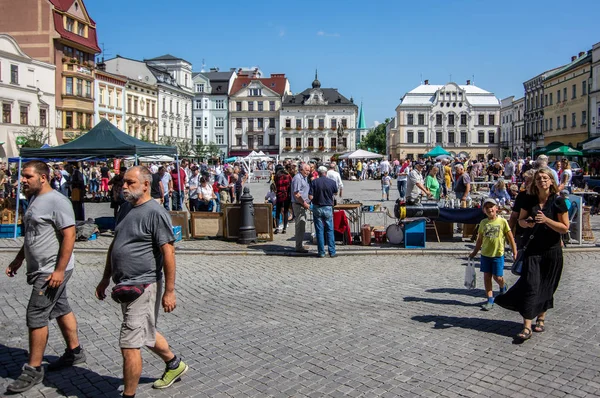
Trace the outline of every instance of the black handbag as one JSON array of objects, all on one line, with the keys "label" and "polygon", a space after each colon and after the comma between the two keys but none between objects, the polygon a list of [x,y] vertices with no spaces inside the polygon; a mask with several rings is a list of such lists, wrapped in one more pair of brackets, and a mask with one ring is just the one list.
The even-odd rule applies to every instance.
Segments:
[{"label": "black handbag", "polygon": [[530,243],[534,237],[534,233],[537,229],[539,224],[536,224],[534,228],[522,249],[518,251],[516,260],[513,263],[511,267],[511,273],[515,275],[520,276],[522,272],[523,264],[527,248]]},{"label": "black handbag", "polygon": [[138,285],[115,285],[112,290],[111,297],[115,302],[120,303],[129,303],[134,301],[138,298],[144,293],[145,289],[150,284],[142,284]]}]

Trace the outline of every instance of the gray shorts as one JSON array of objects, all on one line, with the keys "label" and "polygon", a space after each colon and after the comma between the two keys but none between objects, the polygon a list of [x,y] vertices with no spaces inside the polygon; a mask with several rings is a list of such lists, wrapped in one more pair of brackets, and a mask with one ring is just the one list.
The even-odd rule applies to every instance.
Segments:
[{"label": "gray shorts", "polygon": [[57,288],[49,288],[46,280],[51,274],[39,274],[28,277],[28,283],[33,285],[32,291],[26,313],[26,320],[28,328],[34,329],[47,326],[50,320],[68,314],[72,311],[67,299],[67,283],[72,274],[72,270],[65,271],[64,282]]},{"label": "gray shorts", "polygon": [[141,296],[133,302],[121,304],[123,316],[123,321],[121,326],[119,344],[119,348],[140,348],[144,346],[154,347],[156,339],[156,322],[161,304],[163,284],[161,280],[149,285]]}]

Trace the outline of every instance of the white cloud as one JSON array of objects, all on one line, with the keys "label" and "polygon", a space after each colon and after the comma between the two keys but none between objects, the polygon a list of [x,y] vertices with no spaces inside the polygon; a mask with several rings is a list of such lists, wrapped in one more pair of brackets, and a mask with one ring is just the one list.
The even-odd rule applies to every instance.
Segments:
[{"label": "white cloud", "polygon": [[318,36],[329,37],[340,37],[340,34],[336,32],[337,33],[330,33],[323,31],[318,31],[317,34]]},{"label": "white cloud", "polygon": [[380,124],[382,123],[378,121],[376,119],[373,124],[373,127],[376,127]]}]

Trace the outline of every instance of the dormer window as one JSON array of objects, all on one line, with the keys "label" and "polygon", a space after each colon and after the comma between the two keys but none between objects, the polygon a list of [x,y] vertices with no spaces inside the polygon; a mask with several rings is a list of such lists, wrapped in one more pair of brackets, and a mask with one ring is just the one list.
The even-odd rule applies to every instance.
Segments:
[{"label": "dormer window", "polygon": [[83,23],[79,22],[78,21],[77,28],[77,34],[80,36],[84,37],[85,35],[85,25]]},{"label": "dormer window", "polygon": [[249,89],[249,96],[262,96],[262,90],[259,88],[253,88]]},{"label": "dormer window", "polygon": [[66,30],[70,32],[74,32],[74,26],[75,22],[74,19],[67,17],[66,20]]}]

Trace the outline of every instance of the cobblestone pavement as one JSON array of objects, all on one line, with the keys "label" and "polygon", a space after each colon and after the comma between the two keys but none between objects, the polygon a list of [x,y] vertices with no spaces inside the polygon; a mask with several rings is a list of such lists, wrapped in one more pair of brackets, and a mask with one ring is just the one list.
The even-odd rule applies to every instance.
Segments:
[{"label": "cobblestone pavement", "polygon": [[[594,253],[567,253],[565,270],[556,298],[556,308],[548,313],[547,330],[521,345],[512,345],[512,336],[520,330],[519,315],[496,307],[492,312],[479,311],[484,291],[462,289],[465,260],[457,256],[359,256],[317,259],[246,256],[178,256],[178,306],[174,313],[159,315],[159,327],[175,350],[189,365],[191,370],[168,390],[152,390],[150,383],[164,371],[162,362],[145,349],[142,379],[137,397],[301,397],[494,396],[527,397],[600,396],[600,325],[597,309],[600,293],[591,287],[600,282],[600,271]],[[121,380],[121,359],[117,344],[120,321],[118,306],[113,301],[99,302],[92,295],[102,271],[104,256],[97,254],[77,255],[77,267],[69,285],[69,299],[78,319],[81,341],[87,352],[87,364],[47,375],[43,384],[27,392],[26,397],[53,397],[65,395],[73,397],[117,396]],[[24,317],[29,291],[22,272],[13,280],[0,276],[0,391],[17,376],[26,358],[27,336]],[[65,349],[58,328],[52,322],[46,360],[54,359]],[[2,264],[7,264],[14,254],[0,253]],[[516,278],[509,274],[511,284]]]}]

